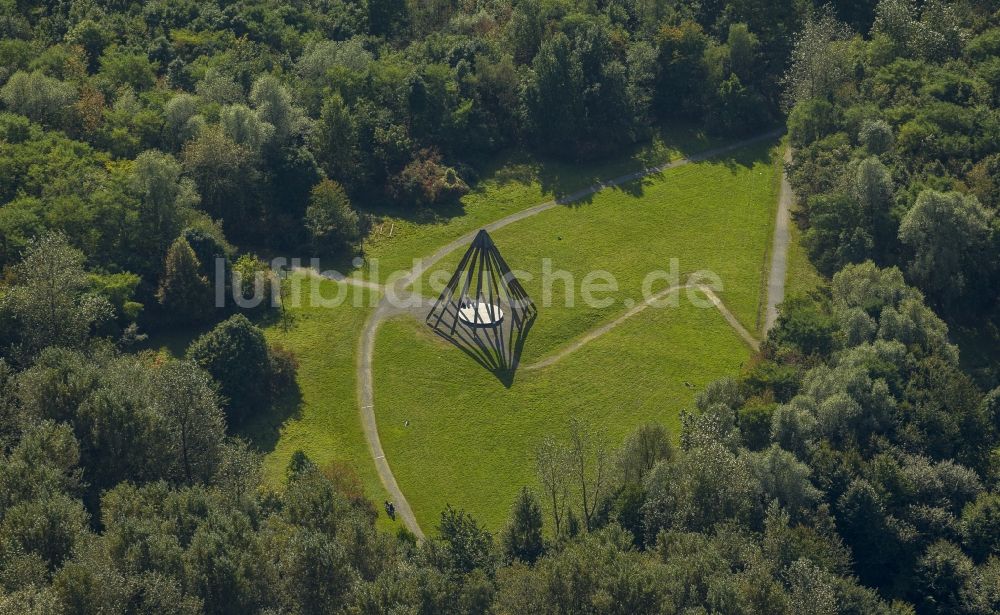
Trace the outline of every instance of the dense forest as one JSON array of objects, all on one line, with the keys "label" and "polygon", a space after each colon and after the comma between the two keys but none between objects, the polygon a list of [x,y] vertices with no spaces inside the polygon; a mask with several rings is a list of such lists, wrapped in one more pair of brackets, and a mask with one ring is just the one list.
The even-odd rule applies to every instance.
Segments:
[{"label": "dense forest", "polygon": [[805,242],[813,262],[829,276],[846,264],[871,260],[882,266],[896,266],[926,295],[929,305],[956,327],[975,330],[970,336],[980,338],[979,349],[991,348],[990,356],[976,364],[977,378],[989,387],[1000,383],[995,364],[1000,343],[1000,237],[997,224],[1000,192],[1000,31],[966,26],[979,23],[963,4],[928,3],[920,13],[905,10],[907,3],[880,3],[869,41],[863,43],[829,14],[807,21],[798,41],[787,94],[794,105],[787,124],[796,155],[790,178],[804,206]]},{"label": "dense forest", "polygon": [[[990,0],[777,0],[521,0],[141,2],[0,0],[0,613],[1000,613],[1000,387],[1000,12]],[[222,285],[244,284],[267,267],[254,255],[282,248],[349,256],[360,250],[374,210],[387,203],[429,216],[456,203],[496,154],[515,147],[543,157],[580,161],[619,156],[669,124],[695,126],[721,138],[753,134],[787,123],[804,246],[828,282],[810,295],[789,297],[764,346],[742,373],[702,389],[677,435],[656,424],[643,425],[623,442],[609,442],[600,426],[574,422],[547,438],[537,454],[538,482],[520,492],[505,529],[494,536],[463,510],[446,509],[428,541],[376,529],[377,512],[351,468],[294,456],[281,492],[264,488],[259,451],[234,434],[248,416],[265,411],[295,377],[296,358],[266,339],[255,320],[266,305],[249,314],[214,309],[215,260],[223,258]],[[177,359],[139,349],[146,332],[197,323],[208,329]]]}]

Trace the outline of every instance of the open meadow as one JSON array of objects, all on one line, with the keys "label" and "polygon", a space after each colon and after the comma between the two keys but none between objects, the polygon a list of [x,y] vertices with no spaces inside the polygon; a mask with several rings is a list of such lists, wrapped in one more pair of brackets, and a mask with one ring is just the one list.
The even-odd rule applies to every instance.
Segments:
[{"label": "open meadow", "polygon": [[[416,320],[405,316],[382,325],[374,361],[375,405],[383,445],[396,477],[422,525],[432,526],[446,503],[468,510],[494,530],[501,526],[519,486],[536,484],[533,451],[545,434],[563,435],[571,416],[605,428],[614,447],[641,422],[656,420],[678,433],[680,411],[690,407],[699,388],[717,378],[738,373],[751,350],[727,322],[694,291],[697,307],[684,288],[672,295],[667,308],[648,308],[553,364],[534,370],[533,366],[642,301],[643,278],[653,270],[671,271],[670,259],[677,259],[677,281],[659,280],[651,286],[654,294],[698,271],[712,271],[722,282],[718,295],[746,330],[758,335],[762,322],[764,275],[777,195],[778,165],[770,142],[707,161],[681,166],[511,224],[492,234],[498,247],[539,307],[538,316],[525,339],[521,364],[509,386]],[[544,267],[571,273],[573,292],[590,271],[606,270],[618,281],[618,290],[600,293],[608,305],[588,306],[579,295],[567,306],[565,280],[552,283],[552,304],[542,304]],[[457,250],[425,273],[419,291],[433,297],[435,277],[439,283],[453,270],[463,251]]]},{"label": "open meadow", "polygon": [[[493,232],[496,244],[539,307],[512,382],[504,382],[410,315],[396,315],[378,327],[372,373],[377,430],[393,473],[423,528],[433,527],[446,504],[466,509],[492,529],[499,529],[519,486],[536,484],[533,451],[543,436],[562,433],[573,415],[605,429],[613,446],[642,421],[658,420],[678,435],[680,411],[690,407],[699,389],[716,378],[737,374],[752,352],[748,344],[699,291],[681,289],[666,296],[668,307],[646,309],[564,356],[561,351],[608,322],[618,319],[649,295],[686,281],[694,271],[711,271],[721,282],[715,292],[743,329],[758,338],[762,324],[766,272],[780,167],[775,142],[761,142],[700,162],[682,165],[555,207]],[[291,310],[290,323],[276,322],[268,328],[268,338],[290,348],[299,359],[298,386],[286,412],[257,421],[246,431],[269,452],[264,466],[270,482],[279,482],[293,451],[301,450],[320,465],[353,466],[368,496],[378,502],[390,497],[377,476],[366,444],[358,405],[356,359],[361,332],[375,305],[371,290],[323,279],[324,295],[347,291],[348,300],[339,308],[303,307]],[[369,263],[379,261],[377,281],[480,226],[555,196],[533,175],[510,173],[502,183],[492,180],[466,198],[468,208],[446,222],[421,227],[398,220],[400,231],[393,238],[376,236],[366,255]],[[411,289],[431,298],[465,251],[458,248],[419,276]],[[589,305],[577,291],[582,280],[594,270],[614,275],[618,289],[599,293],[602,305]],[[542,301],[544,267],[569,274],[551,285],[551,300]],[[662,274],[642,291],[647,273],[660,270]],[[608,174],[628,170],[618,166],[607,169]],[[554,363],[536,369],[539,360]],[[354,299],[363,292],[363,307]]]}]

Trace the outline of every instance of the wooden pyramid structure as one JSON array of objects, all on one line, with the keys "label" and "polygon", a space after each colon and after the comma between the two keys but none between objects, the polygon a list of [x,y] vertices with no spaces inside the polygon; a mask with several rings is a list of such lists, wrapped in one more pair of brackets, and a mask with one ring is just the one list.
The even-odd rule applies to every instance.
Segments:
[{"label": "wooden pyramid structure", "polygon": [[426,322],[437,333],[460,348],[494,373],[509,386],[512,381],[520,351],[528,330],[537,314],[536,306],[516,278],[487,232],[479,230],[448,283],[426,317]]}]

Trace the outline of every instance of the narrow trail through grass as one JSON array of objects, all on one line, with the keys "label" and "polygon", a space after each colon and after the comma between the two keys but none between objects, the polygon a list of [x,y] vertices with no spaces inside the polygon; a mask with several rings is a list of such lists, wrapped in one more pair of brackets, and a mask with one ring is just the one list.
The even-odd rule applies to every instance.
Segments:
[{"label": "narrow trail through grass", "polygon": [[724,305],[710,288],[690,283],[683,285],[673,286],[650,297],[645,301],[629,310],[619,317],[586,333],[552,354],[534,363],[522,366],[518,369],[531,371],[548,367],[560,361],[626,321],[640,314],[648,308],[666,300],[673,295],[678,294],[682,291],[694,291],[703,294],[708,299],[730,326],[751,349],[758,350],[760,342],[750,334]]}]

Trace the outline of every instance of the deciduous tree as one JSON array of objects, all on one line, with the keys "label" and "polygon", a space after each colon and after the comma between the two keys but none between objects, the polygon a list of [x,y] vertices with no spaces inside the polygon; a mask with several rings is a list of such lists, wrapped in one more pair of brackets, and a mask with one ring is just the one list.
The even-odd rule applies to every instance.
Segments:
[{"label": "deciduous tree", "polygon": [[219,324],[209,332],[196,339],[187,350],[187,357],[206,370],[219,385],[226,407],[227,415],[231,425],[237,425],[250,415],[266,407],[270,400],[269,391],[270,369],[267,347],[262,331],[240,313]]},{"label": "deciduous tree", "polygon": [[209,126],[201,130],[197,136],[185,144],[182,154],[182,160],[186,171],[194,180],[201,195],[203,208],[214,218],[221,218],[228,232],[232,232],[233,236],[246,236],[255,230],[250,214],[255,211],[258,203],[256,189],[258,175],[254,154],[249,148],[237,144],[227,137],[219,127]]},{"label": "deciduous tree", "polygon": [[152,402],[160,413],[166,418],[170,440],[169,444],[173,465],[169,473],[175,482],[188,484],[207,483],[212,479],[221,461],[223,440],[225,436],[225,422],[215,387],[207,373],[189,361],[169,361],[152,369],[153,397]]},{"label": "deciduous tree", "polygon": [[534,563],[542,554],[544,550],[542,531],[543,522],[541,508],[534,493],[526,487],[523,487],[515,500],[508,523],[501,537],[501,542],[504,554],[508,562],[517,560],[530,564]]},{"label": "deciduous tree", "polygon": [[847,52],[847,42],[852,34],[848,26],[837,20],[831,12],[824,10],[807,18],[795,41],[792,56],[791,66],[785,77],[786,90],[785,97],[789,107],[813,99],[827,99],[832,96],[834,89],[850,76],[851,66]]},{"label": "deciduous tree", "polygon": [[915,281],[942,305],[952,305],[970,289],[983,273],[979,257],[989,244],[993,232],[993,214],[981,206],[975,197],[954,192],[944,193],[925,189],[900,223],[899,239],[914,251],[907,270]]},{"label": "deciduous tree", "polygon": [[213,292],[206,277],[201,274],[201,266],[192,248],[183,237],[178,237],[171,246],[167,254],[164,271],[157,295],[159,301],[168,316],[182,323],[192,323],[204,320],[212,312]]},{"label": "deciduous tree", "polygon": [[60,128],[66,121],[70,105],[76,98],[76,90],[72,85],[48,76],[39,71],[29,73],[18,71],[0,89],[0,98],[8,108],[41,123]]},{"label": "deciduous tree", "polygon": [[182,166],[170,155],[152,149],[139,155],[136,159],[128,180],[129,189],[139,202],[137,237],[134,248],[140,251],[148,251],[155,259],[161,259],[167,252],[168,247],[180,232],[184,222],[190,217],[190,211],[199,203],[200,198],[192,181],[181,176]]},{"label": "deciduous tree", "polygon": [[333,253],[352,250],[360,238],[360,220],[358,215],[353,209],[346,191],[339,183],[328,179],[322,181],[313,188],[309,205],[306,211],[304,223],[310,234],[313,247],[320,253]]},{"label": "deciduous tree", "polygon": [[70,245],[64,234],[50,233],[31,242],[25,252],[23,260],[14,269],[16,283],[0,300],[0,314],[17,324],[16,354],[26,362],[47,346],[81,347],[87,342],[93,327],[111,318],[114,312],[107,300],[87,293],[89,283],[84,267],[84,255]]},{"label": "deciduous tree", "polygon": [[593,427],[573,417],[570,421],[568,450],[571,470],[576,482],[577,493],[580,499],[580,512],[586,528],[592,530],[592,523],[597,507],[607,493],[611,483],[611,460],[606,438],[606,432],[602,429]]},{"label": "deciduous tree", "polygon": [[563,528],[562,524],[566,511],[566,504],[569,488],[570,479],[569,454],[567,447],[553,436],[549,435],[544,437],[535,452],[535,458],[538,477],[543,489],[544,496],[551,510],[553,518],[553,528],[556,536],[560,536]]},{"label": "deciduous tree", "polygon": [[617,460],[623,482],[640,484],[648,472],[661,460],[669,460],[675,457],[668,430],[660,423],[645,423],[633,431],[626,439],[618,453]]}]

